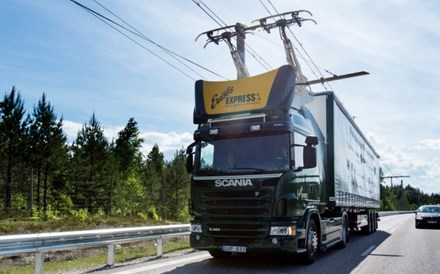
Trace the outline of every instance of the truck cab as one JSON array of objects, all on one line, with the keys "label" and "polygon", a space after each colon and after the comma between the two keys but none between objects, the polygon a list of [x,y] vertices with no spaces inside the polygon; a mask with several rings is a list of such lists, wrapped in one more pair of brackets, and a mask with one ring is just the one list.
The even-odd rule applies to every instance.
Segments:
[{"label": "truck cab", "polygon": [[[215,257],[224,256],[233,252],[247,252],[278,249],[282,251],[293,253],[306,250],[305,242],[308,211],[322,211],[323,207],[320,201],[321,182],[324,173],[323,161],[318,161],[317,155],[323,155],[322,146],[318,146],[319,141],[312,122],[305,117],[306,110],[293,108],[295,75],[292,68],[287,65],[266,74],[271,74],[273,80],[267,88],[252,89],[256,98],[266,97],[266,102],[257,105],[254,101],[244,102],[238,98],[252,98],[247,87],[266,75],[262,75],[215,85],[220,92],[210,94],[211,85],[203,82],[196,83],[196,103],[194,120],[200,123],[194,134],[195,142],[188,147],[187,170],[192,173],[190,206],[191,222],[191,247],[207,250]],[[206,110],[205,106],[212,107],[213,98],[220,98],[223,90],[231,90],[216,106],[225,108],[214,114]],[[229,113],[228,108],[237,110],[240,106],[243,111]]]}]

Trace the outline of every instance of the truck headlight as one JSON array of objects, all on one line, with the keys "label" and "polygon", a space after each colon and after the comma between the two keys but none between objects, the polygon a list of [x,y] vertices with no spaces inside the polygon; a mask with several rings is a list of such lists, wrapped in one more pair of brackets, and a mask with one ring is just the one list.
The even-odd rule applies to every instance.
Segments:
[{"label": "truck headlight", "polygon": [[191,233],[202,233],[202,225],[200,224],[192,224],[190,225]]},{"label": "truck headlight", "polygon": [[282,236],[295,235],[296,233],[296,227],[294,226],[272,226],[270,230],[270,235],[273,236]]}]

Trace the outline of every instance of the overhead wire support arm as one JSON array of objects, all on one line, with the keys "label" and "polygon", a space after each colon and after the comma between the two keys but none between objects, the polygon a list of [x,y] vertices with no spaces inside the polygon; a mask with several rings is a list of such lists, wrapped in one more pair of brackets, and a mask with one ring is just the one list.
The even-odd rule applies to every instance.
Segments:
[{"label": "overhead wire support arm", "polygon": [[[307,82],[307,78],[303,75],[301,69],[300,64],[297,58],[290,39],[287,36],[285,29],[291,25],[295,24],[301,27],[302,26],[302,22],[309,21],[313,22],[317,24],[313,19],[299,17],[301,13],[306,13],[311,16],[313,15],[309,11],[305,10],[300,10],[296,11],[287,12],[258,19],[253,21],[260,24],[251,28],[261,27],[269,33],[271,29],[275,28],[279,28],[281,39],[282,39],[286,55],[286,59],[289,64],[294,68],[295,68],[297,80],[298,83],[302,83]],[[271,19],[276,20],[273,22],[267,22]],[[285,18],[289,16],[292,18]]]},{"label": "overhead wire support arm", "polygon": [[[232,25],[219,28],[204,32],[198,35],[195,40],[196,40],[201,36],[206,35],[208,38],[204,46],[204,48],[210,43],[214,43],[218,45],[220,41],[224,41],[228,45],[234,64],[236,68],[239,79],[249,77],[249,73],[246,65],[244,61],[244,54],[239,51],[233,44],[230,38],[237,37],[238,41],[244,42],[244,38],[247,32],[247,28],[244,24],[237,23],[236,25]],[[244,44],[243,46],[242,50],[244,50]]]},{"label": "overhead wire support arm", "polygon": [[365,71],[362,71],[353,73],[341,75],[335,75],[331,77],[323,78],[318,79],[305,82],[304,85],[323,84],[326,82],[334,81],[348,78],[366,75],[369,75],[369,73]]}]

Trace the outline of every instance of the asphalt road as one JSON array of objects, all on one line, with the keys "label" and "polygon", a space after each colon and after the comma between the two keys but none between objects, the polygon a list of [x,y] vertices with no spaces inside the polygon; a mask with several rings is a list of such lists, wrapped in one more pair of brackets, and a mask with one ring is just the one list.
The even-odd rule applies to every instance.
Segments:
[{"label": "asphalt road", "polygon": [[350,241],[345,249],[331,249],[320,255],[313,265],[305,266],[296,261],[294,257],[290,258],[284,258],[259,255],[234,255],[227,259],[214,259],[206,252],[188,251],[177,254],[166,255],[161,259],[156,259],[132,265],[97,271],[87,272],[96,274],[109,273],[127,274],[132,273],[170,273],[174,274],[189,273],[207,273],[212,274],[219,273],[223,274],[228,273],[319,273],[343,274],[348,273],[360,274],[364,273],[399,274],[421,273],[426,274],[440,274],[440,228],[433,228],[415,229],[414,214],[405,214],[382,217],[377,231],[373,234],[366,236],[355,232],[350,234]]}]

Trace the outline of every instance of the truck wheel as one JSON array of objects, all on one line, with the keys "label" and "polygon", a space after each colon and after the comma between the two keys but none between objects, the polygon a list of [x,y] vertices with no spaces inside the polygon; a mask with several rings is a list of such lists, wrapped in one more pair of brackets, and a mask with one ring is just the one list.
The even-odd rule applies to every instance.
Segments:
[{"label": "truck wheel", "polygon": [[378,223],[376,213],[377,212],[373,212],[372,214],[373,222],[373,232],[376,232],[378,227]]},{"label": "truck wheel", "polygon": [[372,233],[372,220],[370,212],[368,212],[367,216],[368,224],[365,226],[361,228],[361,230],[364,235],[368,235]]},{"label": "truck wheel", "polygon": [[337,247],[340,248],[345,248],[349,240],[349,234],[347,222],[347,218],[345,217],[343,217],[341,232],[341,243],[339,243]]},{"label": "truck wheel", "polygon": [[231,256],[233,254],[230,252],[223,252],[219,250],[209,250],[210,255],[215,258],[226,258]]},{"label": "truck wheel", "polygon": [[306,251],[303,255],[303,262],[308,265],[311,264],[315,261],[318,251],[319,242],[317,230],[317,227],[314,220],[310,218],[307,231],[306,238]]}]

